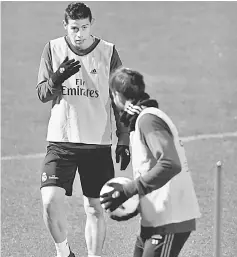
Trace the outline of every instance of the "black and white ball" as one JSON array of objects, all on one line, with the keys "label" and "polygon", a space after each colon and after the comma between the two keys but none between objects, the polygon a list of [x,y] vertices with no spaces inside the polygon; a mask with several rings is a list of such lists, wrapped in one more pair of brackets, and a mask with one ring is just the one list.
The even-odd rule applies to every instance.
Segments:
[{"label": "black and white ball", "polygon": [[[120,206],[115,210],[112,212],[110,212],[110,216],[111,215],[119,217],[124,217],[129,215],[135,212],[136,211],[139,204],[139,197],[138,195],[134,195],[134,196],[130,198],[126,201]],[[109,183],[113,182],[123,184],[125,184],[131,181],[131,179],[123,177],[117,177],[110,180],[103,186],[101,190],[100,195],[102,195],[111,191],[115,189],[114,188],[107,185]],[[102,206],[103,208],[103,203]]]}]

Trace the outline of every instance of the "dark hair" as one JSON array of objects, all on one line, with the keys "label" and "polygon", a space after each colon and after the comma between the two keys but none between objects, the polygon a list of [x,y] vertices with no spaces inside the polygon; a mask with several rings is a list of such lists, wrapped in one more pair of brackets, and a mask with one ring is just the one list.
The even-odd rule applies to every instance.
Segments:
[{"label": "dark hair", "polygon": [[110,87],[112,91],[116,91],[120,93],[127,99],[137,99],[141,98],[142,95],[144,95],[145,89],[145,84],[144,79],[142,74],[134,70],[128,69],[130,68],[121,67],[114,71],[115,72],[111,75],[110,82]]},{"label": "dark hair", "polygon": [[92,20],[92,14],[90,8],[85,4],[81,2],[73,2],[68,5],[68,6],[65,10],[64,16],[65,20],[65,21],[67,24],[69,19],[75,20],[80,19],[84,19],[89,18],[90,23]]}]

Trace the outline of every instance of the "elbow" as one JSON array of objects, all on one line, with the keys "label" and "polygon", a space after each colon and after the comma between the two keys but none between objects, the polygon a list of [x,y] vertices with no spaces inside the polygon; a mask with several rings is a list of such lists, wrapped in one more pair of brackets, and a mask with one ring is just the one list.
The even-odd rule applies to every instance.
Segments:
[{"label": "elbow", "polygon": [[181,164],[178,158],[176,161],[175,159],[171,160],[172,159],[165,159],[160,162],[163,168],[163,169],[168,170],[169,170],[172,175],[175,175],[181,172],[182,168]]},{"label": "elbow", "polygon": [[182,169],[181,163],[179,162],[173,162],[172,165],[173,174],[174,176],[180,173]]}]

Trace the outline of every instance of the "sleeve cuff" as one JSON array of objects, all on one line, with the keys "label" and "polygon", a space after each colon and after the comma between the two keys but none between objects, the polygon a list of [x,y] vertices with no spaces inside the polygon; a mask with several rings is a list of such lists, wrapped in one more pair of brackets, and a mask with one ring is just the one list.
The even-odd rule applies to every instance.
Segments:
[{"label": "sleeve cuff", "polygon": [[143,196],[147,194],[148,192],[147,193],[146,189],[143,184],[142,181],[141,177],[138,177],[138,178],[124,185],[124,192],[127,197],[130,198],[135,195],[138,194],[139,196]]},{"label": "sleeve cuff", "polygon": [[56,85],[53,81],[51,77],[48,81],[48,84],[50,88],[49,89],[53,95],[56,91],[58,91],[61,89],[57,86],[59,85]]},{"label": "sleeve cuff", "polygon": [[124,192],[127,197],[130,198],[138,193],[137,183],[136,180],[134,180],[124,185]]}]

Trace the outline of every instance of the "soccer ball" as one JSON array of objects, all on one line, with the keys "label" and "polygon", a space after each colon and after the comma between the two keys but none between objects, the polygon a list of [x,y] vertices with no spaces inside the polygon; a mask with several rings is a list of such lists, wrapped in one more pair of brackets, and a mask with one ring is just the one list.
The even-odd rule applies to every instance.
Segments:
[{"label": "soccer ball", "polygon": [[[114,211],[109,213],[109,215],[111,215],[119,217],[125,217],[135,212],[137,209],[139,202],[139,198],[138,194],[130,198],[115,210]],[[125,184],[131,181],[129,178],[121,177],[117,177],[115,178],[114,178],[105,183],[105,184],[102,188],[100,194],[101,195],[105,193],[107,193],[113,190],[114,188],[107,185],[109,183],[113,182],[123,184]],[[102,206],[103,208],[103,205]]]}]

